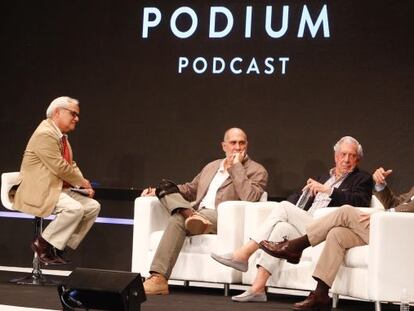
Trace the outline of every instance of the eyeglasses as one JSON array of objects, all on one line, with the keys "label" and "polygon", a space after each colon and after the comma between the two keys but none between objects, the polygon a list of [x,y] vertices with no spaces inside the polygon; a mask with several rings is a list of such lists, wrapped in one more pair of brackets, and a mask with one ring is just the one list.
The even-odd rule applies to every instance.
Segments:
[{"label": "eyeglasses", "polygon": [[80,118],[80,114],[77,112],[73,110],[63,107],[62,108],[62,109],[67,110],[71,114],[73,118],[77,117]]}]

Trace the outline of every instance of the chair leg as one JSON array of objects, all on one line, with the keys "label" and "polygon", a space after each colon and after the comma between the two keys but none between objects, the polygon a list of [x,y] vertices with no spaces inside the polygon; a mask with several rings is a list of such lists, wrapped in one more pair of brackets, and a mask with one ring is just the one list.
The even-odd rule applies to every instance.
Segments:
[{"label": "chair leg", "polygon": [[[42,274],[41,267],[41,263],[39,260],[36,252],[35,251],[32,263],[32,272],[30,276],[10,280],[9,282],[18,284],[19,285],[47,285],[56,286],[60,282],[51,280],[46,277]],[[43,223],[43,219],[39,217],[35,217],[34,223],[35,222],[34,238],[35,240],[42,231]]]},{"label": "chair leg", "polygon": [[336,309],[338,305],[339,299],[339,295],[334,293],[332,295],[332,308],[335,308]]},{"label": "chair leg", "polygon": [[375,311],[381,311],[381,303],[382,302],[378,301],[373,302],[375,303]]},{"label": "chair leg", "polygon": [[230,284],[226,283],[224,285],[224,296],[227,296],[225,297],[229,296],[229,285]]}]

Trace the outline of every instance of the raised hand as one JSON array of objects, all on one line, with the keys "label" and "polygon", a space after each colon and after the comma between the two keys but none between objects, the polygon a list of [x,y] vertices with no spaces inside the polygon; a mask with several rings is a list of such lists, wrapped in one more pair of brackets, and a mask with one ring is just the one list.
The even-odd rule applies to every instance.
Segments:
[{"label": "raised hand", "polygon": [[378,185],[385,185],[386,181],[384,180],[392,173],[392,169],[385,170],[384,168],[380,167],[373,173],[373,178],[374,182]]}]

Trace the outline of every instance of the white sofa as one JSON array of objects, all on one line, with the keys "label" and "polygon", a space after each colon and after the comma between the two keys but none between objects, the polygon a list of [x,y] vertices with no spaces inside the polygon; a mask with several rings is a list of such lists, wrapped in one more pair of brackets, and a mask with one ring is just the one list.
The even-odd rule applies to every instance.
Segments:
[{"label": "white sofa", "polygon": [[[403,287],[407,290],[410,297],[410,301],[414,301],[414,252],[412,248],[414,244],[414,214],[408,213],[387,213],[377,198],[373,196],[370,208],[359,208],[365,212],[380,212],[373,215],[371,219],[370,230],[370,244],[350,249],[347,253],[344,262],[339,271],[331,290],[333,297],[333,306],[337,306],[339,296],[346,296],[375,302],[376,311],[381,310],[381,302],[399,302]],[[269,288],[301,290],[314,290],[316,283],[312,277],[314,269],[325,243],[322,243],[316,247],[310,247],[305,250],[299,264],[295,265],[283,262],[280,271],[272,275],[267,284]],[[252,203],[245,207],[245,229],[244,238],[245,242],[252,235],[254,228],[257,228],[277,205],[270,202],[266,203]],[[249,271],[242,275],[242,284],[252,284],[257,270],[255,264],[257,255],[250,258],[249,265]],[[319,209],[315,214],[315,218],[321,217],[337,209],[335,208]]]},{"label": "white sofa", "polygon": [[[349,250],[331,290],[334,298],[334,306],[336,306],[339,295],[374,301],[377,311],[381,308],[381,302],[399,302],[402,289],[406,288],[410,296],[410,300],[414,302],[414,253],[411,248],[414,244],[414,214],[406,213],[391,213],[381,212],[372,216],[370,230],[370,245],[358,247]],[[232,201],[220,204],[218,208],[218,234],[187,237],[171,276],[171,280],[182,280],[187,284],[192,281],[199,282],[196,286],[208,286],[209,282],[223,284],[226,295],[231,284],[236,288],[241,285],[251,285],[256,274],[255,255],[249,261],[249,272],[243,273],[219,264],[210,258],[210,252],[223,253],[236,249],[246,242],[253,231],[258,227],[277,204],[273,202],[255,202]],[[168,220],[169,215],[155,197],[136,198],[135,205],[132,270],[146,277],[149,273],[149,268],[160,238]],[[272,275],[267,284],[270,289],[314,290],[316,283],[311,277],[324,243],[316,247],[306,249],[299,264],[295,265],[285,262],[279,272]],[[384,208],[374,196],[371,208],[365,208],[369,213]],[[320,217],[335,210],[335,208],[327,208],[316,211],[315,217]]]},{"label": "white sofa", "polygon": [[[335,298],[341,295],[374,301],[376,311],[381,310],[381,302],[398,302],[401,298],[402,290],[405,288],[411,302],[414,302],[414,253],[413,249],[414,241],[414,214],[410,213],[392,213],[382,212],[372,215],[370,226],[370,244],[365,246],[357,247],[349,250],[343,265],[340,269],[331,290]],[[334,299],[335,306],[337,299]]]},{"label": "white sofa", "polygon": [[[242,245],[243,241],[244,223],[244,209],[247,202],[241,201],[229,201],[220,204],[218,208],[218,234],[208,234],[186,237],[185,241],[175,266],[174,266],[170,280],[181,280],[187,283],[191,281],[201,282],[218,283],[223,284],[225,291],[226,296],[230,283],[241,283],[242,277],[242,273],[233,269],[224,266],[212,260],[210,256],[211,252],[222,253],[230,249],[234,249]],[[133,245],[132,260],[132,272],[138,272],[145,276],[149,276],[149,269],[155,252],[168,221],[169,215],[156,197],[140,197],[135,200],[134,219]]]}]

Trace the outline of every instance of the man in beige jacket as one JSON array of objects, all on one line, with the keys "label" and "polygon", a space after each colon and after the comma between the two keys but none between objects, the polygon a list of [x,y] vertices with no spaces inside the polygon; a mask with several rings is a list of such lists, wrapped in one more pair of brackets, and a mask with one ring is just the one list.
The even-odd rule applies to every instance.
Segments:
[{"label": "man in beige jacket", "polygon": [[217,207],[221,202],[235,200],[258,201],[263,193],[267,184],[268,174],[264,167],[247,156],[247,136],[244,131],[238,128],[231,128],[226,131],[222,144],[222,148],[226,156],[224,159],[219,159],[209,163],[202,170],[192,181],[178,186],[168,181],[163,182],[155,188],[148,188],[143,191],[142,196],[157,195],[163,205],[172,214],[159,244],[150,268],[151,276],[145,281],[144,286],[146,294],[169,294],[168,281],[185,239],[186,235],[194,235],[217,232]]},{"label": "man in beige jacket", "polygon": [[[59,97],[52,101],[46,112],[47,119],[42,121],[30,138],[24,153],[20,171],[19,184],[14,199],[14,208],[22,212],[39,217],[46,217],[52,214],[56,215],[55,219],[45,229],[32,243],[31,247],[38,255],[40,261],[45,264],[64,264],[68,262],[62,257],[66,246],[76,249],[93,224],[100,210],[100,205],[96,200],[92,199],[94,192],[89,181],[85,179],[73,159],[72,149],[67,139],[67,133],[74,130],[79,119],[79,102],[69,97]],[[72,190],[82,190],[81,194]]]}]

